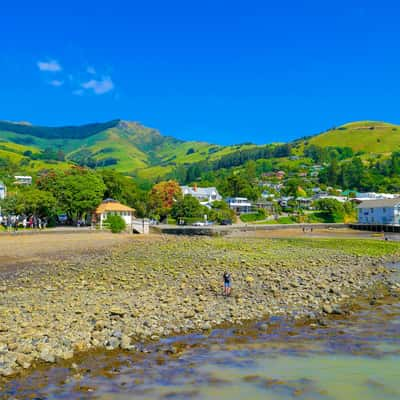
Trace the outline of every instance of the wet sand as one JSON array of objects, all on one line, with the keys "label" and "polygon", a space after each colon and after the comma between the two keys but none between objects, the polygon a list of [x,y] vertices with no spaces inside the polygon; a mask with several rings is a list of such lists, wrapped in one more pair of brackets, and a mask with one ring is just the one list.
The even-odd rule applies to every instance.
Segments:
[{"label": "wet sand", "polygon": [[22,268],[33,267],[39,264],[43,265],[52,260],[58,260],[71,258],[87,252],[101,254],[110,249],[117,246],[128,242],[134,238],[136,240],[152,240],[152,235],[144,236],[140,236],[125,234],[120,234],[116,235],[108,232],[82,232],[60,233],[50,231],[30,234],[0,235],[0,272],[11,271],[16,271]]}]

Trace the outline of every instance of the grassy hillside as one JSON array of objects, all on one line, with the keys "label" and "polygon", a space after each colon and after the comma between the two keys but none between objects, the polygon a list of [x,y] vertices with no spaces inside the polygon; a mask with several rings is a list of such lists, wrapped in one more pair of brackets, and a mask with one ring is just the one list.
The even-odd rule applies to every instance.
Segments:
[{"label": "grassy hillside", "polygon": [[390,153],[400,149],[400,126],[383,122],[365,121],[360,121],[346,124],[334,129],[331,129],[323,133],[313,137],[307,140],[309,144],[313,144],[322,147],[333,146],[350,147],[355,151],[362,151],[368,153],[379,154]]},{"label": "grassy hillside", "polygon": [[[155,129],[145,127],[139,123],[116,120],[110,122],[90,124],[76,127],[43,127],[0,121],[0,158],[24,165],[24,169],[30,168],[36,170],[48,168],[63,168],[66,163],[85,165],[95,168],[104,167],[114,168],[123,173],[152,180],[166,175],[178,165],[187,165],[206,160],[213,160],[242,149],[254,148],[256,145],[223,146],[215,145],[204,142],[190,141],[185,141],[162,135]],[[62,158],[48,159],[43,159],[45,151],[56,154]]]},{"label": "grassy hillside", "polygon": [[[87,166],[94,168],[113,168],[125,174],[148,180],[161,179],[180,166],[198,165],[202,168],[200,163],[206,161],[214,164],[214,169],[225,168],[229,166],[241,167],[248,159],[275,158],[284,166],[285,155],[273,155],[272,147],[249,144],[222,146],[199,141],[185,141],[163,135],[155,129],[146,127],[136,122],[114,120],[104,123],[96,123],[73,127],[48,127],[34,126],[24,123],[0,122],[0,161],[4,164],[8,162],[17,165],[21,172],[31,170],[36,171],[52,168],[64,168],[71,164]],[[364,152],[367,156],[387,155],[396,150],[400,150],[400,126],[382,122],[362,121],[347,124],[327,131],[321,134],[294,141],[290,154],[301,157],[297,162],[286,158],[290,168],[295,163],[304,164],[307,160],[302,157],[306,146],[313,145],[321,147],[350,147],[355,152]]]}]

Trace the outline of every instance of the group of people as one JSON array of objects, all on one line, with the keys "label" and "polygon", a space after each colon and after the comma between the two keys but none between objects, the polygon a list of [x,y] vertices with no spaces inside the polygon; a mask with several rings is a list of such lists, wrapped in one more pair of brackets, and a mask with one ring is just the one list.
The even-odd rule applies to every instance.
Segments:
[{"label": "group of people", "polygon": [[44,217],[38,217],[34,215],[29,216],[9,215],[2,218],[1,223],[6,227],[8,231],[17,231],[21,227],[25,229],[29,228],[30,229],[42,229],[46,228],[47,224],[47,219]]}]

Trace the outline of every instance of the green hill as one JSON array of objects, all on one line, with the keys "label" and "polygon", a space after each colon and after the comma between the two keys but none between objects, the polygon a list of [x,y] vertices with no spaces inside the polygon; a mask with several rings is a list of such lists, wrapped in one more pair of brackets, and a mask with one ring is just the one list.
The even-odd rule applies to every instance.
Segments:
[{"label": "green hill", "polygon": [[[287,160],[289,167],[295,163],[305,164],[304,150],[311,145],[322,147],[350,147],[355,152],[387,155],[396,150],[400,150],[400,126],[383,122],[364,121],[351,123],[330,129],[320,134],[297,140],[289,144],[275,144],[260,146],[249,144],[222,146],[199,141],[186,141],[163,135],[156,129],[146,127],[138,123],[119,120],[114,120],[103,123],[93,123],[80,126],[52,127],[34,126],[27,123],[19,123],[0,121],[0,169],[12,163],[15,171],[27,172],[53,168],[66,168],[72,164],[97,168],[113,168],[127,175],[151,181],[162,178],[182,167],[197,169],[192,176],[197,176],[205,164],[209,170],[217,170],[223,168],[239,167],[249,160],[266,159]],[[285,158],[291,154],[300,157],[300,162]]]},{"label": "green hill", "polygon": [[48,127],[34,126],[24,123],[17,123],[0,121],[0,159],[9,160],[13,162],[35,170],[50,168],[64,167],[66,163],[70,163],[87,166],[94,168],[105,167],[112,167],[127,175],[142,177],[150,180],[163,176],[174,169],[178,165],[188,165],[205,160],[212,161],[241,149],[255,148],[255,145],[221,146],[198,141],[185,141],[162,135],[155,129],[145,127],[138,123],[119,120],[115,120],[104,123],[97,123],[74,127]]},{"label": "green hill", "polygon": [[396,150],[400,150],[400,126],[384,122],[368,121],[360,121],[346,124],[336,128],[331,129],[323,133],[310,138],[307,140],[309,144],[313,144],[322,147],[334,146],[347,147],[351,147],[355,152],[360,151],[368,153],[377,154],[391,153]]}]

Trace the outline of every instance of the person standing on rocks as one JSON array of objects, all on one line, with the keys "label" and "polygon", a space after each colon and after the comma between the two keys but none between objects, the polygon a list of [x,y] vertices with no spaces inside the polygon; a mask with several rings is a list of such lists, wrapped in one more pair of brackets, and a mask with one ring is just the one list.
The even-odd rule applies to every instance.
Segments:
[{"label": "person standing on rocks", "polygon": [[224,295],[226,296],[230,296],[231,290],[231,275],[227,272],[226,271],[223,275],[224,285]]}]

